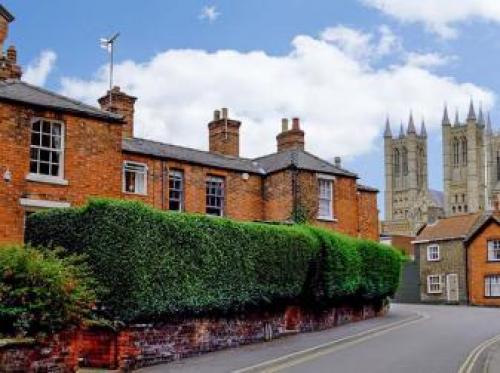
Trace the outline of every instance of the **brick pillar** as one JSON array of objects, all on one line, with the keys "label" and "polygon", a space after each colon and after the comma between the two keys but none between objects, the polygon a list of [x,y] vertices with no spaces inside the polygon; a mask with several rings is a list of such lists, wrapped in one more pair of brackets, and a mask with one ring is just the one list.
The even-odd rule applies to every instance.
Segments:
[{"label": "brick pillar", "polygon": [[115,86],[112,90],[107,92],[105,96],[101,97],[98,101],[102,109],[122,115],[124,119],[124,123],[122,131],[122,138],[133,138],[135,103],[137,99],[136,97],[130,96],[120,90],[120,87]]},{"label": "brick pillar", "polygon": [[209,150],[212,152],[230,156],[239,157],[239,129],[241,125],[241,122],[234,120],[228,118],[228,113],[226,108],[222,108],[222,118],[219,110],[214,111],[214,119],[208,124],[209,134]]},{"label": "brick pillar", "polygon": [[304,150],[305,144],[305,136],[304,131],[300,129],[300,118],[292,118],[292,128],[288,130],[288,120],[283,118],[282,123],[282,132],[276,136],[277,142],[277,146],[278,152],[289,150]]}]

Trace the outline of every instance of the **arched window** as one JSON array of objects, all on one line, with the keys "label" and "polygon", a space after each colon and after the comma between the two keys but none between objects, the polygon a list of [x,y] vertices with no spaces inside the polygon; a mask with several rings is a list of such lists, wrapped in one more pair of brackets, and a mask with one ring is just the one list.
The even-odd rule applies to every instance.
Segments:
[{"label": "arched window", "polygon": [[453,205],[452,210],[453,214],[457,213],[456,212],[456,207],[454,206]]},{"label": "arched window", "polygon": [[400,154],[399,149],[394,149],[394,155],[393,153],[394,159],[394,174],[397,178],[400,174]]},{"label": "arched window", "polygon": [[462,159],[462,163],[463,165],[467,165],[468,160],[467,157],[467,150],[468,152],[467,145],[467,139],[464,137],[462,137],[461,141]]},{"label": "arched window", "polygon": [[424,149],[421,147],[419,147],[417,153],[418,153],[417,158],[417,186],[422,189],[424,182],[424,176],[425,162],[425,158]]},{"label": "arched window", "polygon": [[459,142],[457,138],[454,138],[452,147],[453,149],[453,163],[454,167],[457,167],[459,164]]},{"label": "arched window", "polygon": [[403,147],[402,154],[402,160],[403,174],[404,176],[408,175],[408,152],[406,148],[407,147]]}]

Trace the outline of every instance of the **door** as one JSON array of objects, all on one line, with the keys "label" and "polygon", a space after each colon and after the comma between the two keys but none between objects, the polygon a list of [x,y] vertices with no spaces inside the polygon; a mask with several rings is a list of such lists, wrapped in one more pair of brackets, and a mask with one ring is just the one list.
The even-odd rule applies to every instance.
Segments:
[{"label": "door", "polygon": [[459,293],[458,278],[458,274],[447,274],[446,278],[447,292],[447,301],[450,303],[458,303],[459,301]]}]

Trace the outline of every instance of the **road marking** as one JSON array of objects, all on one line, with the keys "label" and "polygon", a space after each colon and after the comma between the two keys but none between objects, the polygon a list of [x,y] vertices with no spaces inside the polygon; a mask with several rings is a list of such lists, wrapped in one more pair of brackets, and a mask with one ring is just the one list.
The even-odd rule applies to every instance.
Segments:
[{"label": "road marking", "polygon": [[500,335],[498,335],[485,341],[473,349],[459,369],[457,373],[468,373],[472,372],[473,368],[481,354],[488,348],[492,345],[500,340]]},{"label": "road marking", "polygon": [[412,316],[400,321],[378,327],[349,336],[329,342],[310,348],[289,354],[248,367],[233,371],[233,373],[262,372],[270,373],[279,371],[314,359],[334,352],[350,346],[358,344],[389,332],[430,318],[427,314],[417,314],[416,316]]}]

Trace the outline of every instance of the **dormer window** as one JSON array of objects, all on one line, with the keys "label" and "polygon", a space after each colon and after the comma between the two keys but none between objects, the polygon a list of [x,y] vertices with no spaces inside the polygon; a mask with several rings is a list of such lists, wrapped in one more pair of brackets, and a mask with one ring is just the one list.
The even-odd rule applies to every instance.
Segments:
[{"label": "dormer window", "polygon": [[30,174],[35,175],[40,175],[57,178],[63,178],[64,144],[64,127],[62,122],[45,119],[37,119],[32,122],[31,129],[30,158]]}]

